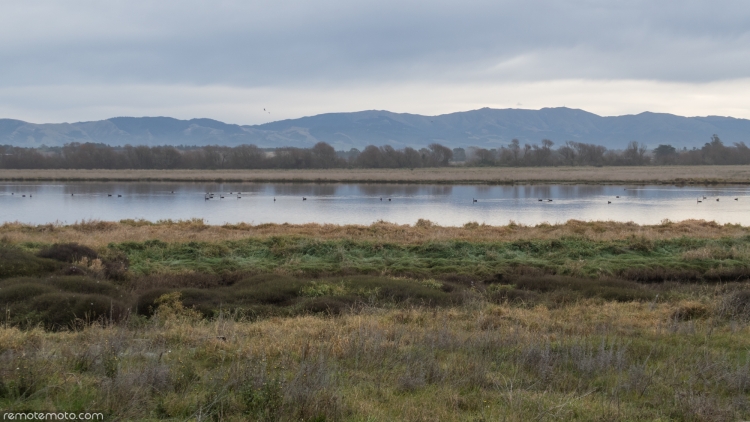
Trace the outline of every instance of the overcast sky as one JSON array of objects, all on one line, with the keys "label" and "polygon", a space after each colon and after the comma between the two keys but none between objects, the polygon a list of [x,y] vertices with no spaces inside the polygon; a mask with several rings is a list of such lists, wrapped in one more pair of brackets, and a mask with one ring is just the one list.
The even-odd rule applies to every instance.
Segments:
[{"label": "overcast sky", "polygon": [[232,123],[252,124],[329,112],[377,109],[432,115],[479,108],[537,108],[564,106],[584,109],[604,116],[652,111],[688,115],[721,115],[750,118],[750,4],[747,0],[617,1],[591,0],[458,1],[352,0],[299,1],[277,0],[253,1],[53,0],[0,1],[0,116],[39,123],[94,120],[117,116],[170,116],[180,118],[207,117]]}]

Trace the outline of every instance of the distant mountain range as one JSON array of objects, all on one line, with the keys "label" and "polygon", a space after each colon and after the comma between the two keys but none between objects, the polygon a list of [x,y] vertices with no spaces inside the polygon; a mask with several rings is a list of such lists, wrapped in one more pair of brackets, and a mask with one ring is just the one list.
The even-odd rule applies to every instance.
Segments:
[{"label": "distant mountain range", "polygon": [[652,147],[662,144],[670,144],[676,147],[699,147],[708,142],[711,134],[718,134],[725,143],[743,142],[750,143],[750,120],[716,116],[700,117],[684,117],[668,114],[646,112],[635,115],[604,117],[581,110],[562,107],[537,110],[513,109],[483,109],[432,116],[375,111],[324,114],[251,126],[243,126],[206,119],[181,120],[165,117],[118,117],[100,121],[51,124],[36,124],[10,119],[0,119],[0,144],[29,147],[59,146],[72,142],[93,142],[114,145],[215,145],[234,146],[242,144],[254,144],[260,147],[309,147],[320,141],[328,142],[338,150],[388,144],[398,148],[405,146],[422,147],[435,142],[454,148],[473,146],[493,148],[508,144],[515,137],[523,143],[538,143],[543,139],[550,139],[558,145],[568,140],[603,145],[611,149],[622,149],[629,141],[638,141]]}]

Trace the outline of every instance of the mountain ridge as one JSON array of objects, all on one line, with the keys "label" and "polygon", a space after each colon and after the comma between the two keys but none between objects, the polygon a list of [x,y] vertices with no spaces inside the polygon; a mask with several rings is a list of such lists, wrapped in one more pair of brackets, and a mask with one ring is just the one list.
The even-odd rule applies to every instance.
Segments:
[{"label": "mountain ridge", "polygon": [[309,147],[320,141],[326,142],[338,149],[362,148],[368,144],[420,147],[436,142],[452,147],[476,147],[494,148],[506,145],[515,137],[523,143],[538,143],[543,139],[550,139],[557,144],[572,141],[602,145],[612,149],[622,149],[629,141],[637,141],[652,147],[662,144],[670,144],[679,148],[699,147],[708,142],[711,135],[717,134],[727,143],[750,142],[750,120],[732,117],[714,116],[685,117],[666,113],[646,112],[619,116],[600,116],[584,110],[563,107],[538,109],[495,109],[486,108],[429,116],[407,113],[396,113],[385,110],[369,110],[341,113],[327,113],[254,125],[238,125],[207,118],[179,119],[168,117],[115,117],[103,120],[68,123],[29,123],[14,119],[0,119],[0,144],[28,147],[59,146],[72,142],[93,142],[114,145],[226,145],[254,144],[260,147]]}]

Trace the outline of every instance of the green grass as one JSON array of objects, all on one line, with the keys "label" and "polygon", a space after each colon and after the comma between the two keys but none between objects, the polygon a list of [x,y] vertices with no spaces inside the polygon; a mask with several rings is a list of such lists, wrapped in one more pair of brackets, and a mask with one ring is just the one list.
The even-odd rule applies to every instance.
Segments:
[{"label": "green grass", "polygon": [[[252,239],[215,243],[188,242],[168,244],[160,241],[132,242],[109,245],[111,249],[123,252],[129,257],[132,273],[143,274],[193,271],[212,273],[239,271],[262,273],[276,271],[297,275],[322,276],[341,274],[382,274],[416,277],[443,277],[453,275],[468,275],[474,277],[488,277],[498,273],[515,273],[520,268],[534,268],[546,273],[582,277],[618,277],[642,281],[660,281],[674,279],[725,281],[750,277],[750,262],[743,256],[737,257],[732,248],[747,248],[748,238],[703,239],[681,238],[655,241],[639,238],[611,241],[597,241],[576,237],[568,237],[557,240],[529,240],[510,242],[477,243],[460,241],[427,243],[418,245],[346,241],[330,241],[293,237],[275,237],[267,240]],[[722,255],[705,259],[684,259],[683,254],[701,248],[727,252]]]}]

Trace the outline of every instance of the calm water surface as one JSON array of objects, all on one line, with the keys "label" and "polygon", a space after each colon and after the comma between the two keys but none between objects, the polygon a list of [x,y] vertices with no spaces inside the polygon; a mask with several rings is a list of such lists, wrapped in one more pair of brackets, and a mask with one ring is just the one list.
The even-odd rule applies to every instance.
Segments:
[{"label": "calm water surface", "polygon": [[[750,225],[750,188],[742,186],[701,187],[564,185],[476,186],[351,184],[112,183],[0,183],[0,222],[18,222],[38,224],[54,222],[69,223],[85,220],[145,219],[149,220],[202,218],[209,224],[238,223],[301,223],[368,224],[380,220],[411,225],[421,217],[443,225],[460,225],[472,221],[496,225],[506,224],[512,220],[522,224],[557,223],[572,219],[630,221],[642,224],[656,224],[663,220],[701,219]],[[205,192],[215,192],[214,200],[204,200]]]}]

